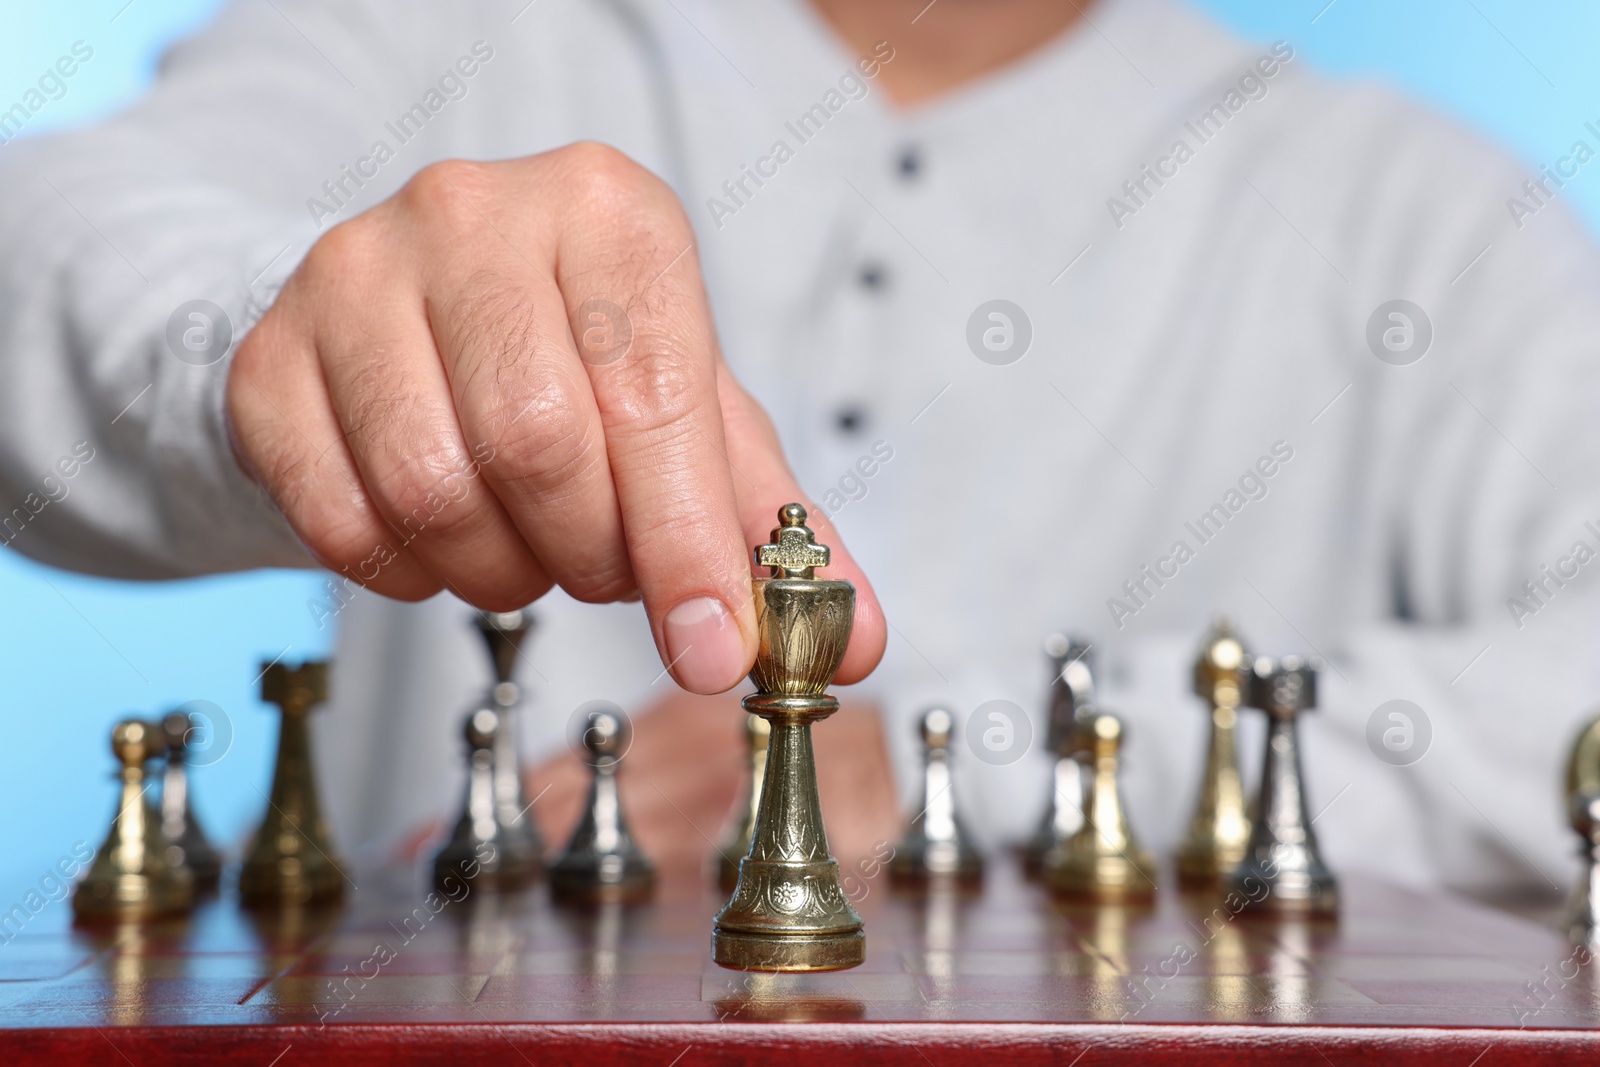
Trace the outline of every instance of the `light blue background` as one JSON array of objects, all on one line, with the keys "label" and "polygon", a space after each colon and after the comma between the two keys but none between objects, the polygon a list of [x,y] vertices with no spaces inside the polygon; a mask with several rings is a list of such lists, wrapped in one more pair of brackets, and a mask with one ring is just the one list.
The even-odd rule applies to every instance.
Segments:
[{"label": "light blue background", "polygon": [[[130,711],[150,715],[194,698],[213,701],[231,717],[235,740],[225,758],[195,773],[195,791],[206,824],[220,841],[235,843],[259,816],[269,773],[275,717],[252,692],[260,661],[282,654],[289,660],[326,653],[332,634],[317,630],[304,602],[320,588],[312,574],[259,574],[155,585],[89,579],[44,568],[0,549],[0,720],[7,726],[0,752],[0,912],[6,911],[76,839],[99,845],[114,803],[107,735],[111,723]],[[1199,0],[1199,5],[1248,38],[1291,40],[1301,55],[1327,71],[1395,83],[1502,143],[1532,169],[1565,153],[1588,119],[1600,120],[1600,68],[1592,53],[1600,38],[1600,5],[1573,0],[1334,0]],[[202,24],[219,5],[218,0],[143,0],[52,4],[3,0],[0,11],[0,110],[19,98],[47,67],[81,38],[96,54],[70,82],[69,92],[30,120],[26,135],[101,118],[137,95],[151,77],[161,44]],[[1600,188],[1590,168],[1560,193],[1600,233]]]}]

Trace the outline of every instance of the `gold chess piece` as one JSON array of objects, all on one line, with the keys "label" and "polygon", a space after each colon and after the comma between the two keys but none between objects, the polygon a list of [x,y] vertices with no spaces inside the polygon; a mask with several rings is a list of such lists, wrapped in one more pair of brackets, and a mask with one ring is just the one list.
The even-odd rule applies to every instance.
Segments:
[{"label": "gold chess piece", "polygon": [[581,739],[592,774],[590,789],[582,817],[565,851],[549,870],[552,896],[564,902],[586,903],[612,901],[631,903],[648,898],[655,886],[655,867],[637,846],[628,829],[622,811],[617,781],[619,763],[631,745],[631,729],[620,712],[599,708],[587,714]]},{"label": "gold chess piece", "polygon": [[210,843],[193,812],[190,796],[186,753],[197,726],[190,716],[179,710],[166,715],[161,724],[166,750],[166,766],[163,773],[160,806],[163,833],[181,858],[180,862],[191,870],[197,890],[210,890],[216,887],[220,879],[222,863],[220,854]]},{"label": "gold chess piece", "polygon": [[1583,873],[1576,887],[1569,907],[1568,922],[1569,935],[1574,942],[1600,949],[1600,717],[1586,725],[1574,743],[1568,762],[1565,790],[1570,825],[1580,839],[1579,853],[1583,864]]},{"label": "gold chess piece", "polygon": [[838,710],[838,700],[825,692],[847,651],[856,593],[850,582],[816,579],[814,569],[829,564],[829,548],[816,542],[800,503],[783,506],[770,543],[755,549],[756,565],[771,568],[770,575],[752,583],[760,643],[751,677],[758,691],[744,699],[743,706],[771,723],[767,763],[750,850],[740,863],[736,889],[715,920],[711,955],[717,964],[737,970],[779,972],[839,970],[860,965],[866,956],[862,920],[843,894],[837,862],[829,853],[818,797],[810,725]]},{"label": "gold chess piece", "polygon": [[1210,729],[1202,786],[1188,835],[1178,851],[1177,866],[1180,882],[1187,887],[1215,887],[1242,862],[1249,842],[1251,827],[1239,763],[1236,736],[1238,710],[1244,700],[1250,672],[1250,659],[1247,649],[1226,618],[1218,618],[1206,638],[1194,667],[1194,690],[1209,706]]},{"label": "gold chess piece", "polygon": [[283,714],[268,811],[246,850],[239,879],[241,902],[247,907],[310,905],[337,901],[343,897],[345,877],[319,807],[309,730],[309,712],[327,698],[327,662],[308,662],[294,669],[279,663],[268,664],[261,677],[262,700],[278,704]]},{"label": "gold chess piece", "polygon": [[1264,656],[1254,660],[1246,702],[1269,715],[1269,730],[1257,814],[1245,858],[1229,878],[1229,888],[1244,897],[1250,910],[1329,915],[1338,911],[1336,879],[1322,861],[1309,817],[1296,728],[1299,714],[1316,706],[1317,665],[1296,655],[1277,660]]},{"label": "gold chess piece", "polygon": [[919,812],[912,818],[889,863],[891,880],[903,884],[923,883],[931,878],[969,882],[981,881],[985,861],[958,817],[953,790],[950,748],[955,719],[947,709],[936,707],[925,712],[919,723],[919,732],[925,749]]},{"label": "gold chess piece", "polygon": [[1048,636],[1043,647],[1051,668],[1045,749],[1052,759],[1051,792],[1038,825],[1023,847],[1024,871],[1030,875],[1039,874],[1045,855],[1058,845],[1067,841],[1083,826],[1082,806],[1085,792],[1084,753],[1079,746],[1083,736],[1080,721],[1093,703],[1093,682],[1088,643],[1057,633]]},{"label": "gold chess piece", "polygon": [[147,795],[150,782],[144,765],[164,752],[165,742],[159,726],[139,720],[125,720],[113,728],[111,748],[121,765],[119,803],[108,836],[73,895],[73,910],[81,920],[144,919],[187,912],[193,905],[194,885],[192,873],[170,851],[156,808]]},{"label": "gold chess piece", "polygon": [[1117,783],[1124,730],[1121,721],[1111,713],[1097,712],[1084,721],[1084,746],[1089,753],[1091,776],[1083,826],[1066,842],[1059,845],[1045,856],[1042,873],[1052,889],[1062,894],[1106,903],[1145,902],[1153,897],[1156,877],[1154,859],[1138,843],[1131,828]]},{"label": "gold chess piece", "polygon": [[544,843],[529,812],[521,769],[518,722],[524,701],[523,690],[514,680],[522,648],[536,624],[531,609],[509,612],[479,612],[476,624],[487,645],[496,681],[489,693],[489,703],[500,719],[495,741],[493,778],[498,820],[503,825],[501,868],[520,882],[536,879],[543,871]]},{"label": "gold chess piece", "polygon": [[731,893],[738,881],[739,860],[748,853],[752,841],[765,772],[771,727],[767,720],[753,713],[747,713],[745,727],[750,773],[745,789],[731,814],[727,833],[719,846],[716,862],[719,886],[725,892]]}]

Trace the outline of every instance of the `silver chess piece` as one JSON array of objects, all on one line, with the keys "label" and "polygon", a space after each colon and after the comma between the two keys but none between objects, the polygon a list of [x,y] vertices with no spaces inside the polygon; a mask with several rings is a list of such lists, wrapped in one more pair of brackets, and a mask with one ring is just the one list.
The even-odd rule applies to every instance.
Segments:
[{"label": "silver chess piece", "polygon": [[160,805],[162,831],[169,842],[169,851],[177,863],[189,867],[197,891],[213,890],[219,883],[222,864],[221,855],[210,843],[192,809],[187,772],[187,750],[198,726],[190,716],[180,711],[174,711],[163,718],[161,725],[166,745],[166,765],[163,772]]},{"label": "silver chess piece", "polygon": [[1024,869],[1031,874],[1039,873],[1046,853],[1072,838],[1083,825],[1083,801],[1086,790],[1082,725],[1094,701],[1092,664],[1088,642],[1057,633],[1048,636],[1043,647],[1052,671],[1047,708],[1046,751],[1052,761],[1051,791],[1038,825],[1023,847]]},{"label": "silver chess piece", "polygon": [[1256,818],[1245,857],[1229,878],[1229,888],[1243,896],[1252,910],[1322,914],[1338,912],[1336,880],[1321,859],[1308,811],[1299,750],[1297,727],[1298,715],[1316,707],[1317,664],[1301,657],[1291,656],[1277,660],[1262,656],[1255,660],[1249,682],[1248,705],[1267,712],[1269,727]]},{"label": "silver chess piece", "polygon": [[745,791],[736,802],[729,819],[728,829],[718,847],[715,861],[718,883],[723,891],[731,893],[737,884],[739,860],[748,853],[753,839],[766,767],[771,728],[767,720],[753,713],[747,713],[744,731],[750,771]]},{"label": "silver chess piece", "polygon": [[551,891],[561,901],[582,903],[612,901],[634,902],[650,896],[655,884],[655,866],[638,848],[627,828],[621,807],[617,779],[618,767],[631,742],[631,729],[622,715],[603,709],[588,713],[581,738],[592,773],[591,786],[582,817],[564,853],[550,868]]},{"label": "silver chess piece", "polygon": [[497,714],[498,724],[494,744],[493,786],[498,820],[504,831],[502,867],[508,877],[530,881],[541,873],[545,847],[529,811],[521,770],[518,726],[524,693],[514,679],[522,648],[534,628],[535,619],[529,608],[511,612],[479,612],[475,623],[488,648],[496,682],[489,691],[488,706]]},{"label": "silver chess piece", "polygon": [[1582,874],[1575,888],[1568,912],[1568,929],[1571,941],[1600,951],[1600,718],[1596,718],[1585,727],[1573,745],[1568,764],[1565,788],[1570,825],[1579,838],[1579,853],[1582,864]]},{"label": "silver chess piece", "polygon": [[918,725],[924,748],[924,760],[919,812],[912,817],[889,865],[891,878],[897,883],[914,884],[934,878],[953,878],[960,881],[980,881],[983,873],[983,856],[973,844],[957,813],[953,787],[950,746],[954,728],[954,717],[947,709],[936,707],[925,712]]},{"label": "silver chess piece", "polygon": [[503,820],[504,811],[495,792],[495,755],[501,728],[501,716],[495,709],[484,707],[466,715],[463,730],[468,756],[467,782],[463,809],[448,840],[433,857],[434,886],[447,890],[460,882],[491,890],[512,890],[527,884],[535,878],[539,869],[517,861],[507,843],[513,836],[513,831]]}]

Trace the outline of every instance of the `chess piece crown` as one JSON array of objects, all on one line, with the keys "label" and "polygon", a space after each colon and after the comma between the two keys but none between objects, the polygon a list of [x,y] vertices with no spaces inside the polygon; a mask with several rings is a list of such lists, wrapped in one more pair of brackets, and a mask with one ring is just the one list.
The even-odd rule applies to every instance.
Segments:
[{"label": "chess piece crown", "polygon": [[838,701],[825,692],[846,653],[853,619],[855,589],[849,582],[817,579],[815,569],[829,564],[829,547],[817,544],[803,505],[785,504],[769,543],[755,549],[756,565],[770,568],[770,577],[756,579],[752,589],[758,629],[758,652],[750,677],[758,692],[743,698],[744,708],[769,720],[771,729],[756,826],[748,854],[741,861],[733,896],[715,918],[711,956],[721,966],[750,971],[825,971],[858,966],[864,959],[863,921],[843,895],[837,861],[830,855],[821,816],[810,730],[813,723],[837,711]]},{"label": "chess piece crown", "polygon": [[79,920],[143,919],[186,912],[193,904],[193,874],[171,852],[155,807],[148,795],[147,763],[165,753],[165,741],[159,726],[135,718],[118,723],[112,733],[111,748],[119,763],[119,803],[108,835],[73,895],[73,909]]}]

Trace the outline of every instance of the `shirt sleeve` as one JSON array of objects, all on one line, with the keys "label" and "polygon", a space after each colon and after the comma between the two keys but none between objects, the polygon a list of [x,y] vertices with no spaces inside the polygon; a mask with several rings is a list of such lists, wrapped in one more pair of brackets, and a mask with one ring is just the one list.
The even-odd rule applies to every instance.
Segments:
[{"label": "shirt sleeve", "polygon": [[[246,1],[227,8],[211,27],[168,51],[151,91],[134,107],[103,125],[62,135],[13,138],[0,149],[0,542],[53,565],[124,578],[161,578],[265,566],[308,566],[309,558],[277,511],[235,463],[221,411],[230,353],[320,232],[337,220],[313,210],[315,201],[341,208],[400,183],[400,165],[376,174],[361,193],[348,175],[383,133],[383,118],[399,113],[470,48],[472,29],[439,5]],[[92,42],[78,43],[74,62],[94,63]],[[419,147],[407,169],[427,163]]]}]

